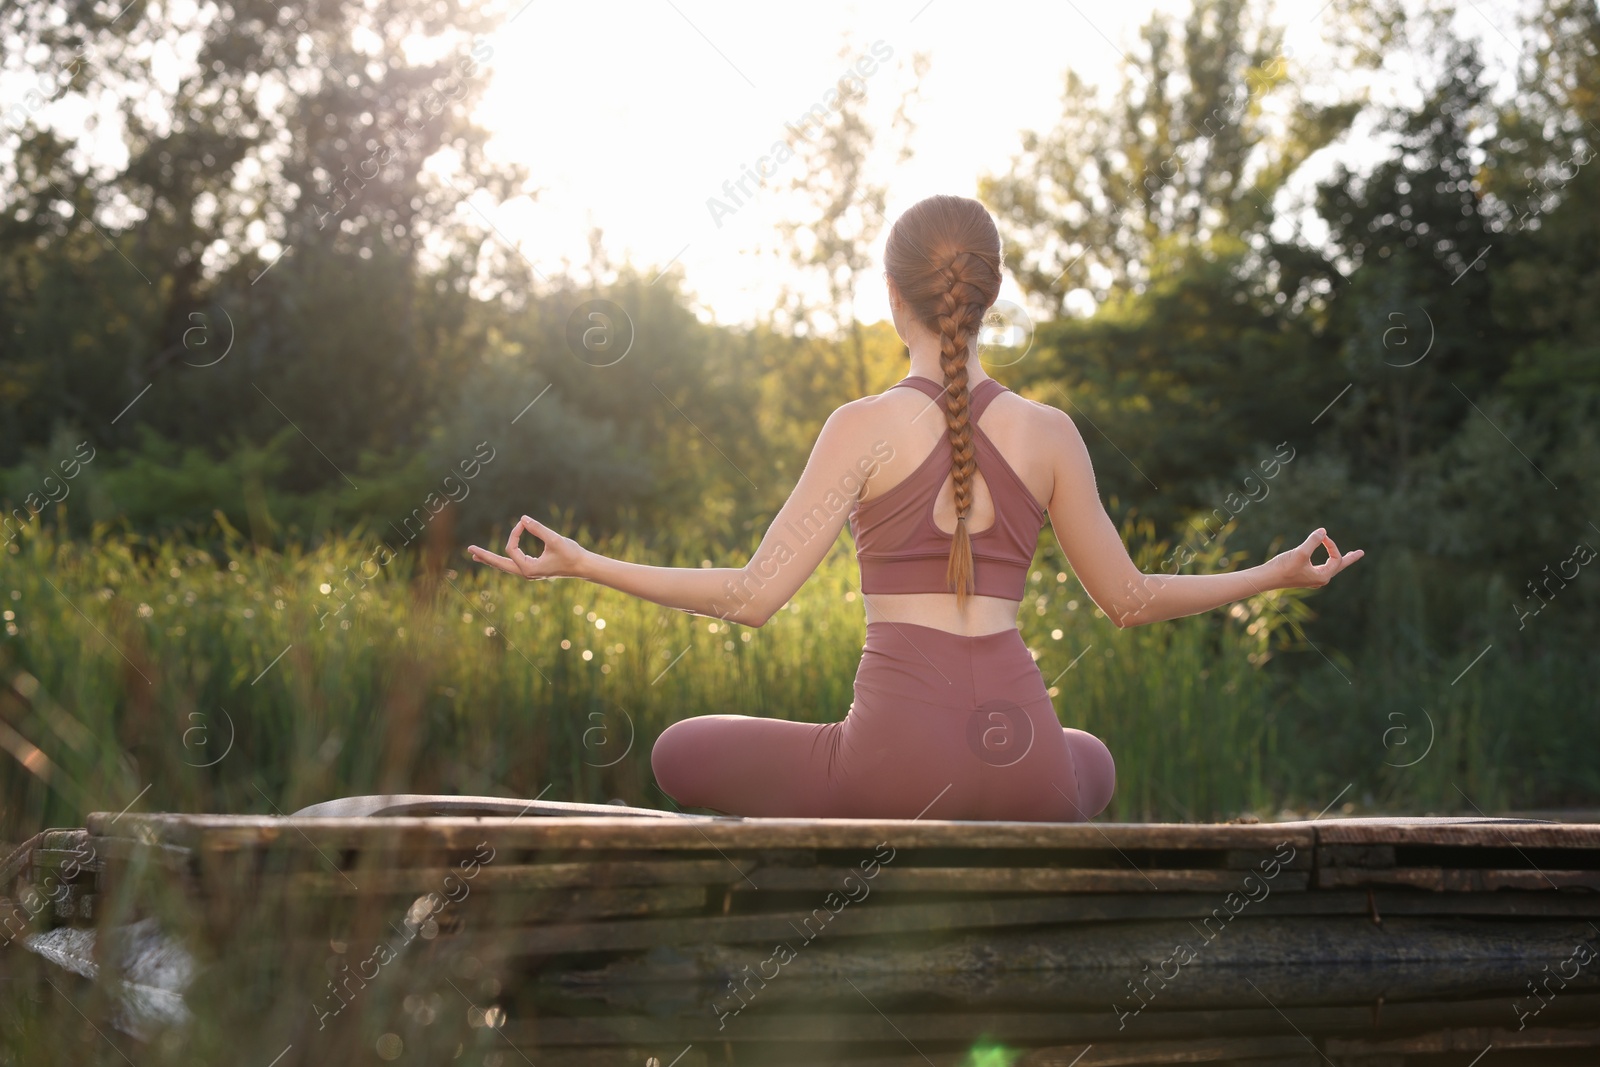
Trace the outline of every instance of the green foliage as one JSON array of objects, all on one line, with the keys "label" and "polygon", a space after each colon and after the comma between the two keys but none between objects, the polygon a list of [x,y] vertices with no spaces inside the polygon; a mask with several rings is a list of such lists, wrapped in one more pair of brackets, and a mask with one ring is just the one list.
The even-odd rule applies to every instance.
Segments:
[{"label": "green foliage", "polygon": [[[48,758],[48,772],[8,777],[3,834],[16,834],[33,819],[69,825],[154,783],[148,802],[157,809],[257,811],[264,795],[286,810],[341,794],[394,790],[558,796],[664,805],[647,765],[650,744],[664,726],[686,715],[722,710],[830,722],[847,710],[864,627],[848,551],[836,550],[799,596],[764,628],[750,628],[691,617],[575,581],[522,585],[480,567],[461,572],[405,554],[388,561],[376,540],[333,539],[310,551],[266,552],[225,528],[213,553],[178,538],[149,541],[97,532],[88,540],[62,539],[35,527],[0,557],[0,598],[9,614],[0,650],[10,688],[8,722]],[[1230,810],[1265,802],[1274,787],[1262,748],[1268,677],[1262,673],[1279,611],[1295,598],[1271,596],[1242,604],[1234,614],[1117,632],[1066,578],[1039,568],[1032,575],[1022,630],[1063,710],[1065,723],[1101,732],[1116,750],[1125,786],[1115,809],[1125,815]],[[648,555],[631,540],[601,544],[624,559]]]},{"label": "green foliage", "polygon": [[[850,556],[841,544],[796,598],[762,629],[686,616],[573,580],[526,585],[478,567],[456,572],[443,557],[385,556],[377,539],[334,539],[312,550],[264,551],[223,527],[210,551],[183,539],[142,540],[98,531],[86,541],[31,528],[0,556],[0,600],[6,613],[0,653],[5,721],[35,755],[2,780],[0,837],[18,837],[34,825],[79,825],[89,810],[117,810],[148,785],[148,810],[285,811],[336,796],[381,791],[462,792],[667,805],[648,768],[650,744],[671,721],[713,710],[831,722],[848,709],[864,628]],[[1020,623],[1064,722],[1104,737],[1118,761],[1118,791],[1107,819],[1200,819],[1321,807],[1353,777],[1366,804],[1459,808],[1452,781],[1481,804],[1561,802],[1598,784],[1585,756],[1600,739],[1594,694],[1582,682],[1595,660],[1485,658],[1458,687],[1448,684],[1467,657],[1433,665],[1401,650],[1357,675],[1346,657],[1303,636],[1310,614],[1302,595],[1274,593],[1170,624],[1115,630],[1048,551],[1031,576]],[[1438,726],[1434,753],[1403,775],[1392,768],[1422,747],[1421,701]],[[1245,562],[1221,536],[1196,565],[1218,570]],[[610,539],[599,547],[622,558],[651,559],[634,539]],[[1385,714],[1406,713],[1415,746],[1401,751]],[[1163,541],[1135,541],[1135,554],[1150,567],[1170,550]],[[1319,656],[1322,677],[1288,668],[1288,653]],[[1492,713],[1514,694],[1524,725]],[[1535,765],[1545,772],[1529,779],[1509,768]],[[1149,524],[1133,522],[1127,536],[1148,537]],[[653,562],[695,565],[680,553]]]},{"label": "green foliage", "polygon": [[[1308,157],[1340,136],[1360,112],[1354,102],[1314,103],[1305,96],[1305,69],[1284,53],[1283,31],[1242,0],[1196,0],[1179,30],[1170,14],[1156,11],[1141,30],[1141,46],[1125,59],[1122,92],[1105,93],[1068,71],[1058,126],[1045,132],[1027,131],[1009,172],[983,179],[980,193],[1007,225],[1007,261],[1023,288],[1056,314],[1064,310],[1066,295],[1077,289],[1103,302],[1117,288],[1138,288],[1158,278],[1191,250],[1213,242],[1264,236],[1274,217],[1273,197]],[[1269,117],[1268,101],[1287,112],[1281,124]]]}]

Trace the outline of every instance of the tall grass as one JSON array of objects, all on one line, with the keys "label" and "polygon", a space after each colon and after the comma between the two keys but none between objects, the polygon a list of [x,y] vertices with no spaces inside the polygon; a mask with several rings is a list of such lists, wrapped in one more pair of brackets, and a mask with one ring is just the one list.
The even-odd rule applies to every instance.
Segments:
[{"label": "tall grass", "polygon": [[[384,791],[474,793],[671,806],[651,777],[648,751],[662,728],[686,715],[731,712],[828,722],[847,712],[865,630],[849,545],[842,541],[790,604],[761,629],[697,618],[572,579],[527,584],[439,553],[375,562],[376,540],[336,538],[312,549],[259,550],[228,530],[216,545],[98,533],[90,540],[63,540],[36,525],[0,554],[0,601],[6,614],[0,648],[0,735],[8,752],[0,775],[0,837],[15,840],[45,825],[79,825],[91,809],[282,813],[337,796]],[[1315,812],[1349,784],[1344,800],[1396,808],[1534,803],[1594,786],[1581,753],[1594,751],[1595,715],[1584,713],[1586,663],[1484,663],[1462,684],[1417,700],[1422,675],[1392,665],[1364,673],[1297,640],[1311,612],[1301,594],[1268,594],[1207,615],[1119,631],[1093,607],[1079,584],[1046,551],[1031,574],[1019,622],[1065,723],[1101,735],[1117,759],[1118,791],[1105,819],[1205,819],[1291,808]],[[1519,737],[1504,707],[1511,699],[1541,718],[1542,732]],[[1425,740],[1417,706],[1429,706],[1437,736],[1427,760],[1405,769]],[[637,540],[618,538],[597,547],[623,559],[651,558]],[[1399,748],[1390,709],[1408,710],[1413,748]],[[1298,646],[1311,669],[1286,670],[1283,649]],[[697,567],[700,559],[659,557],[654,562]],[[1226,566],[1219,546],[1200,568]]]}]

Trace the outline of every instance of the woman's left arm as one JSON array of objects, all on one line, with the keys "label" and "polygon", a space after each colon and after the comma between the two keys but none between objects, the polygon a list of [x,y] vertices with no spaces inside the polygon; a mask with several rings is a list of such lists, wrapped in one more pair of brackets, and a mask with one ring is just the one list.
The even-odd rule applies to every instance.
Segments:
[{"label": "woman's left arm", "polygon": [[[884,441],[868,443],[868,423],[856,400],[834,411],[822,429],[799,480],[748,563],[738,568],[682,568],[642,565],[614,559],[588,550],[525,515],[512,530],[503,557],[474,545],[468,549],[474,560],[531,580],[560,577],[578,577],[667,607],[760,627],[797,592],[834,544],[862,485],[878,464],[893,454]],[[522,533],[531,533],[545,544],[542,553],[533,557],[520,550]]]}]

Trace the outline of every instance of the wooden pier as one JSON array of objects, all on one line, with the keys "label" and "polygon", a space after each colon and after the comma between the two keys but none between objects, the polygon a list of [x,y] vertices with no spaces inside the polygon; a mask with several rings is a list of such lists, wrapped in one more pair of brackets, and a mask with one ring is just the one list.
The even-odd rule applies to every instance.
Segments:
[{"label": "wooden pier", "polygon": [[[1600,982],[1578,945],[1600,951],[1600,825],[1496,819],[1345,819],[1253,824],[1062,824],[721,818],[610,807],[472,798],[398,797],[345,800],[287,817],[94,813],[84,829],[45,832],[4,862],[0,892],[15,901],[49,894],[25,941],[47,956],[79,930],[118,931],[152,920],[199,958],[222,958],[250,943],[326,961],[330,943],[352,968],[387,954],[427,961],[404,969],[409,982],[462,971],[496,975],[499,1034],[540,1063],[605,1063],[601,1050],[631,1049],[639,1063],[689,1045],[680,1067],[719,1062],[966,1063],[976,1042],[998,1041],[1030,1065],[1232,1062],[1405,1064],[1456,1049],[1585,1050],[1600,1058]],[[797,1051],[821,1040],[834,1050],[819,1060]]]}]

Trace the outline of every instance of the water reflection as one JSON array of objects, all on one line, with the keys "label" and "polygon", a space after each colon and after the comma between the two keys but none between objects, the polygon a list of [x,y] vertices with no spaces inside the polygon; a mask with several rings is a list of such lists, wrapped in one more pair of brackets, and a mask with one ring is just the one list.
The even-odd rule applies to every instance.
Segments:
[{"label": "water reflection", "polygon": [[[977,938],[906,938],[889,954],[880,946],[819,945],[780,966],[759,946],[678,946],[595,962],[596,956],[529,959],[503,936],[503,953],[465,936],[435,936],[370,985],[325,980],[344,971],[350,945],[335,943],[320,967],[266,979],[242,960],[196,968],[180,1012],[150,1012],[152,983],[120,987],[112,971],[76,978],[62,969],[59,946],[35,940],[32,954],[6,956],[8,1009],[32,981],[44,1006],[90,1005],[95,986],[124,1006],[111,1014],[117,1046],[139,1064],[194,1062],[193,1053],[219,1043],[260,1064],[381,1062],[481,1064],[490,1067],[622,1064],[686,1067],[715,1064],[982,1067],[1073,1067],[1186,1063],[1355,1067],[1485,1067],[1600,1063],[1600,987],[1592,963],[1593,928],[1583,920],[1518,929],[1503,922],[1337,919],[1315,927],[1259,920],[1227,946],[1235,957],[1277,944],[1297,962],[1239,964],[1216,954],[1161,972],[1140,951],[1182,936],[1186,923],[1085,927],[1063,941],[1060,931],[1010,931]],[[1392,940],[1391,962],[1371,965],[1342,959],[1366,936]],[[1080,964],[1026,973],[1018,964],[1057,957],[1073,940],[1081,945]],[[290,957],[293,944],[257,944],[259,963]],[[352,1011],[314,1011],[336,984]],[[1470,943],[1477,959],[1426,958]],[[170,969],[176,946],[169,941],[140,948],[162,952]],[[130,1010],[144,1013],[141,1026],[115,1022]],[[1125,965],[1104,967],[1108,950],[1125,955]]]},{"label": "water reflection", "polygon": [[[1483,1067],[1512,1063],[1600,1063],[1600,988],[1587,973],[1531,993],[1527,968],[1501,959],[1471,963],[1420,962],[1373,966],[1319,962],[1251,967],[1198,965],[1178,983],[1133,985],[1119,974],[1092,972],[996,976],[834,974],[798,976],[761,986],[744,971],[715,987],[683,981],[634,982],[602,973],[568,975],[540,996],[526,1034],[541,1041],[542,1062],[584,1062],[580,1047],[613,1043],[683,1052],[682,1067],[692,1063],[803,1064],[1072,1065],[1212,1063],[1380,1065],[1467,1064],[1488,1051]],[[664,970],[687,971],[684,960],[660,953],[655,960]]]}]

